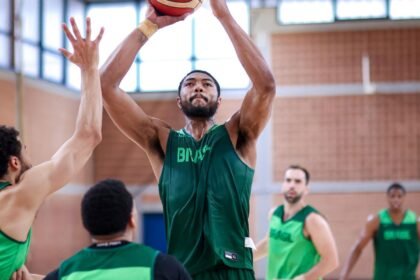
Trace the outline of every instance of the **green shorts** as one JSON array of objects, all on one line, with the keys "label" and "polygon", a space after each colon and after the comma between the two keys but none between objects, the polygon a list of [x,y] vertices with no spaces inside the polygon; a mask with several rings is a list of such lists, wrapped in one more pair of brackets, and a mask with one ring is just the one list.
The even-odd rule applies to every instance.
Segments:
[{"label": "green shorts", "polygon": [[214,269],[210,270],[201,272],[192,276],[192,280],[255,280],[255,278],[254,271],[249,269],[240,269],[223,266],[225,267],[221,267]]}]

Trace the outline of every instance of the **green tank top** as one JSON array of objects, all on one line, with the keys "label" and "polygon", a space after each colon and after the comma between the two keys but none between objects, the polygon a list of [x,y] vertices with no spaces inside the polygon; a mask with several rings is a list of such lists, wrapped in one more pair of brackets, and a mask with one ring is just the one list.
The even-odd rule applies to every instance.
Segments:
[{"label": "green tank top", "polygon": [[[10,237],[0,230],[0,280],[9,280],[10,276],[24,264],[26,260],[31,240],[31,229],[28,233],[27,239],[24,242],[18,241]],[[8,182],[0,182],[0,191],[10,185],[12,185]]]},{"label": "green tank top", "polygon": [[159,252],[151,248],[141,244],[133,243],[129,243],[120,245],[116,247],[105,248],[101,247],[89,247],[83,249],[62,263],[59,269],[59,279],[66,280],[92,279],[115,280],[113,279],[123,280],[142,279],[146,280],[153,279],[154,271],[154,266],[155,260]]},{"label": "green tank top", "polygon": [[177,131],[171,130],[168,140],[164,164],[159,183],[159,190],[165,216],[166,233],[168,242],[168,252],[182,262],[189,272],[193,275],[220,265],[226,265],[230,267],[252,269],[252,249],[245,247],[245,238],[249,236],[248,218],[249,214],[249,201],[254,170],[247,166],[238,156],[224,125],[214,125],[204,136],[201,140],[197,141],[184,130]]},{"label": "green tank top", "polygon": [[308,271],[319,262],[320,257],[314,245],[311,240],[304,236],[304,226],[305,220],[309,214],[319,211],[308,205],[303,208],[292,217],[285,221],[283,220],[284,212],[284,205],[280,205],[274,212],[271,218],[269,228],[268,263],[267,275],[266,280],[281,279],[291,279]]},{"label": "green tank top", "polygon": [[380,222],[379,228],[374,237],[375,262],[374,279],[377,280],[415,280],[416,269],[419,259],[419,241],[418,237],[416,215],[413,211],[407,210],[401,223],[397,225],[393,222],[387,209],[383,209],[378,214]]}]

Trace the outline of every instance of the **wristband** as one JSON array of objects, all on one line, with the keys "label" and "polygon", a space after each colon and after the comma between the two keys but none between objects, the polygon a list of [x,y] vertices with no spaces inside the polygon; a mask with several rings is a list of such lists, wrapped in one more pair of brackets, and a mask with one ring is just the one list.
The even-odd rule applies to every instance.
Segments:
[{"label": "wristband", "polygon": [[144,21],[139,24],[138,29],[149,39],[158,29],[159,28],[158,25],[147,19],[144,20]]}]

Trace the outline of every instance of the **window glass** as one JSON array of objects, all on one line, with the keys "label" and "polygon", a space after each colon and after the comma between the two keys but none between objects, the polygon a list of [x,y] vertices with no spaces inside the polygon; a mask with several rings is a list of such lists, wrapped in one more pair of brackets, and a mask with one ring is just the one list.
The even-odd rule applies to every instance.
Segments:
[{"label": "window glass", "polygon": [[48,48],[56,50],[58,48],[62,46],[63,32],[61,26],[63,19],[63,14],[62,16],[63,8],[63,2],[55,0],[43,0],[44,2],[43,24],[44,28],[43,35],[43,45]]},{"label": "window glass", "polygon": [[100,44],[100,63],[102,64],[112,52],[121,42],[136,26],[136,9],[134,3],[115,3],[111,4],[105,4],[89,5],[88,14],[92,19],[92,35],[93,37],[97,35],[101,27],[105,27],[105,32]]},{"label": "window glass", "polygon": [[11,24],[10,21],[10,8],[11,10],[10,4],[10,0],[0,0],[0,31],[6,31],[4,32],[10,31]]},{"label": "window glass", "polygon": [[420,18],[420,0],[391,0],[390,3],[390,18],[393,19],[407,19]]},{"label": "window glass", "polygon": [[9,68],[10,66],[10,38],[11,37],[0,34],[0,66]]},{"label": "window glass", "polygon": [[140,91],[173,91],[177,89],[180,81],[191,69],[191,61],[155,61],[153,62],[144,62],[140,64]]},{"label": "window glass", "polygon": [[383,18],[387,17],[386,4],[385,0],[337,0],[337,19],[352,19],[373,18]]},{"label": "window glass", "polygon": [[333,4],[331,0],[280,0],[279,5],[277,9],[277,17],[280,23],[285,24],[312,23],[333,22],[334,18]]},{"label": "window glass", "polygon": [[245,71],[240,63],[237,59],[214,59],[212,60],[200,60],[196,62],[196,68],[205,70],[212,74],[218,81],[221,86],[222,84],[224,89],[232,89],[245,88],[249,86],[249,79]]},{"label": "window glass", "polygon": [[27,40],[34,42],[39,42],[39,29],[40,25],[39,16],[39,0],[31,0],[29,1],[23,1],[22,6],[22,14],[21,18],[22,24],[22,39]]},{"label": "window glass", "polygon": [[62,68],[63,58],[62,60],[61,54],[56,54],[45,52],[43,54],[43,61],[44,65],[43,70],[43,77],[46,79],[59,83],[62,81],[62,77],[63,73]]},{"label": "window glass", "polygon": [[22,65],[23,73],[30,76],[37,77],[39,76],[39,48],[28,44],[23,44],[22,47],[22,61],[23,61]]}]

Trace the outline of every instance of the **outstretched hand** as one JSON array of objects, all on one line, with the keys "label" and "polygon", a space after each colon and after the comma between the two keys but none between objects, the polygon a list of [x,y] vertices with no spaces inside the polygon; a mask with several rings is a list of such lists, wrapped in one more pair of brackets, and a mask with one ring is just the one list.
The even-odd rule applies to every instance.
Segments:
[{"label": "outstretched hand", "polygon": [[89,16],[86,20],[86,37],[83,39],[81,35],[74,18],[72,17],[70,21],[72,28],[73,34],[70,30],[68,26],[63,22],[62,27],[66,35],[73,47],[74,52],[73,53],[63,48],[59,48],[59,51],[70,61],[82,69],[87,69],[92,67],[97,68],[99,61],[99,52],[98,47],[101,40],[104,32],[104,27],[101,28],[99,33],[95,39],[91,41],[91,25]]},{"label": "outstretched hand", "polygon": [[162,28],[183,20],[191,14],[192,13],[188,13],[181,16],[176,16],[160,15],[156,10],[150,3],[148,7],[146,14],[146,18],[152,22],[158,25],[159,28]]}]

